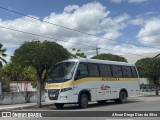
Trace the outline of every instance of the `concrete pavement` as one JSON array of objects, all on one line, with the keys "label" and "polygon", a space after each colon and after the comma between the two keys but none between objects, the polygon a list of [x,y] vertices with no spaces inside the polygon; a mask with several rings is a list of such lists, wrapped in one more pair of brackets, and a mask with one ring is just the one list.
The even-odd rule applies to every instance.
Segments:
[{"label": "concrete pavement", "polygon": [[[17,104],[5,105],[0,105],[0,111],[15,110],[25,109],[29,108],[33,108],[38,109],[36,107],[37,103],[25,103],[21,104]],[[149,97],[145,96],[138,96],[140,97],[136,97],[135,100],[146,102],[148,101],[151,102],[156,100],[160,100],[160,96],[147,96]],[[52,111],[54,107],[53,108],[54,104],[52,103],[48,103],[42,102],[42,106],[43,108],[41,109],[47,108],[45,107],[50,108]],[[133,102],[134,100],[134,98],[128,98],[131,99]],[[86,108],[85,110],[87,110]],[[51,105],[51,108],[50,107]]]},{"label": "concrete pavement", "polygon": [[[13,110],[26,109],[32,107],[36,107],[37,103],[26,103],[22,104],[18,104],[6,105],[0,105],[0,111],[4,111],[7,110],[5,111],[9,110]],[[54,104],[50,104],[43,102],[42,101],[42,106],[47,106],[52,105]]]}]

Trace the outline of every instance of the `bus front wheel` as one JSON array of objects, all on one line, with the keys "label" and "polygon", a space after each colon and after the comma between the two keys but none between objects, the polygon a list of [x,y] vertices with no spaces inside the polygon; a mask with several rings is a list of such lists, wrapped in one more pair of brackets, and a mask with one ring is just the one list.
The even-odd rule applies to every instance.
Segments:
[{"label": "bus front wheel", "polygon": [[79,103],[78,103],[80,108],[87,108],[88,106],[88,101],[89,99],[87,95],[88,94],[82,93],[79,98]]},{"label": "bus front wheel", "polygon": [[63,108],[64,104],[62,103],[55,103],[56,108]]},{"label": "bus front wheel", "polygon": [[115,102],[118,103],[126,103],[127,99],[127,95],[126,92],[122,91],[121,93],[120,91],[119,99],[115,99]]}]

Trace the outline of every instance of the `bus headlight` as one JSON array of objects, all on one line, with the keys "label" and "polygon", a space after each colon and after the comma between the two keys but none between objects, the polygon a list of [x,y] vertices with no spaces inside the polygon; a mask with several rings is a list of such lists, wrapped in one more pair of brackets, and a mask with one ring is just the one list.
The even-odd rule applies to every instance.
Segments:
[{"label": "bus headlight", "polygon": [[61,91],[62,92],[68,91],[73,89],[70,87],[67,88],[62,88]]}]

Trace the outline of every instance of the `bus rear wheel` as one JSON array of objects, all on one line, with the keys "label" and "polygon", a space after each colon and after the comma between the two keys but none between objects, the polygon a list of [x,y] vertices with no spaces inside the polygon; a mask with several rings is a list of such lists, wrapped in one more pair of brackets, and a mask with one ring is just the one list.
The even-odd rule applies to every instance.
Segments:
[{"label": "bus rear wheel", "polygon": [[55,103],[56,108],[63,108],[64,104],[62,103]]},{"label": "bus rear wheel", "polygon": [[83,93],[82,93],[79,98],[79,103],[78,103],[80,108],[87,108],[88,106],[88,102],[89,98],[87,94]]},{"label": "bus rear wheel", "polygon": [[116,99],[115,102],[118,103],[126,103],[127,99],[127,95],[126,92],[122,91],[119,96],[119,99]]}]

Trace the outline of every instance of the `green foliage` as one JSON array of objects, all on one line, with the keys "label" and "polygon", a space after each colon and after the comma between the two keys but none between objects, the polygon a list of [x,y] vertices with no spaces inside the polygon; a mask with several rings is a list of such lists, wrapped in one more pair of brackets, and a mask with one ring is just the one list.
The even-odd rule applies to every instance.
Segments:
[{"label": "green foliage", "polygon": [[18,64],[14,64],[10,62],[11,63],[6,64],[1,70],[1,75],[3,78],[3,82],[5,79],[6,83],[8,81],[18,81],[22,80],[27,81],[35,81],[37,80],[36,71],[33,67],[29,66],[30,67],[24,67],[24,68]]},{"label": "green foliage", "polygon": [[3,48],[3,44],[0,43],[0,67],[4,66],[3,65],[2,63],[7,63],[7,61],[3,58],[7,56],[8,55],[4,52],[6,52],[6,48]]},{"label": "green foliage", "polygon": [[2,86],[2,92],[10,92],[10,80],[4,77],[3,76],[3,71],[1,67],[0,72],[0,79]]},{"label": "green foliage", "polygon": [[37,81],[32,81],[31,84],[33,88],[36,88],[37,86]]},{"label": "green foliage", "polygon": [[[37,41],[34,41],[30,42],[26,42],[20,46],[21,47],[15,50],[14,55],[11,59],[14,62],[12,63],[17,63],[21,65],[22,66],[30,66],[36,69],[37,80],[37,103],[38,107],[41,107],[41,88],[43,85],[45,81],[48,74],[49,69],[53,66],[58,62],[68,59],[70,57],[70,53],[62,46],[54,42],[45,41],[43,42]],[[43,75],[44,73],[44,77]]]},{"label": "green foliage", "polygon": [[9,63],[5,65],[2,70],[3,74],[3,78],[4,77],[12,81],[15,80],[22,80],[22,72],[23,68],[19,65],[17,63],[17,65],[10,63]]},{"label": "green foliage", "polygon": [[22,80],[31,81],[37,80],[36,72],[35,68],[34,68],[30,66],[29,67],[25,67],[22,71]]},{"label": "green foliage", "polygon": [[145,77],[149,78],[158,77],[160,76],[160,58],[145,58],[141,59],[136,62],[136,66],[139,72],[139,74],[141,77]]},{"label": "green foliage", "polygon": [[100,54],[92,57],[91,59],[95,59],[108,60],[114,61],[127,62],[127,60],[123,57],[117,55],[107,54],[103,53],[105,54]]},{"label": "green foliage", "polygon": [[2,83],[2,92],[10,92],[10,80],[5,78],[3,78]]},{"label": "green foliage", "polygon": [[[150,85],[154,85],[155,84],[153,78],[149,77],[151,78],[147,78],[147,80]],[[159,86],[160,84],[160,79],[159,81],[160,77],[159,76],[158,82],[157,80],[158,84]]]},{"label": "green foliage", "polygon": [[14,57],[13,55],[12,59],[14,62],[18,62],[23,65],[26,66],[30,66],[28,65],[35,67],[35,68],[39,66],[41,68],[46,67],[44,66],[48,67],[55,64],[56,63],[60,61],[68,58],[68,54],[69,54],[67,50],[65,49],[60,45],[54,42],[45,41],[41,43],[40,41],[33,41],[31,42],[25,42],[19,49],[15,50]]},{"label": "green foliage", "polygon": [[[23,66],[30,66],[34,67],[39,75],[43,73],[44,70],[48,71],[49,68],[54,65],[58,62],[69,58],[70,53],[64,48],[60,45],[54,42],[45,41],[43,42],[37,41],[33,41],[31,42],[25,42],[25,43],[21,45],[21,47],[16,50],[15,51],[13,58],[12,56],[12,60],[14,63],[18,63],[22,65]],[[39,77],[41,77],[40,75]]]},{"label": "green foliage", "polygon": [[24,80],[28,81],[31,80],[35,80],[37,79],[36,75],[36,71],[33,67],[29,66],[30,67],[24,67],[24,68],[18,64],[9,63],[5,65],[2,70],[3,76],[4,77],[10,79],[12,81],[17,80],[15,81],[20,80]]},{"label": "green foliage", "polygon": [[84,51],[83,53],[80,49],[77,49],[73,48],[72,51],[75,52],[75,53],[70,56],[73,58],[87,58],[85,54],[84,55]]},{"label": "green foliage", "polygon": [[[148,81],[149,79],[151,84],[152,82],[154,85],[155,85],[156,89],[156,95],[160,94],[159,93],[159,87],[158,89],[159,85],[160,81],[159,82],[160,74],[160,58],[145,58],[141,59],[136,62],[136,66],[139,72],[139,74],[141,77],[145,77],[149,78]],[[151,79],[153,81],[151,82]]]}]

